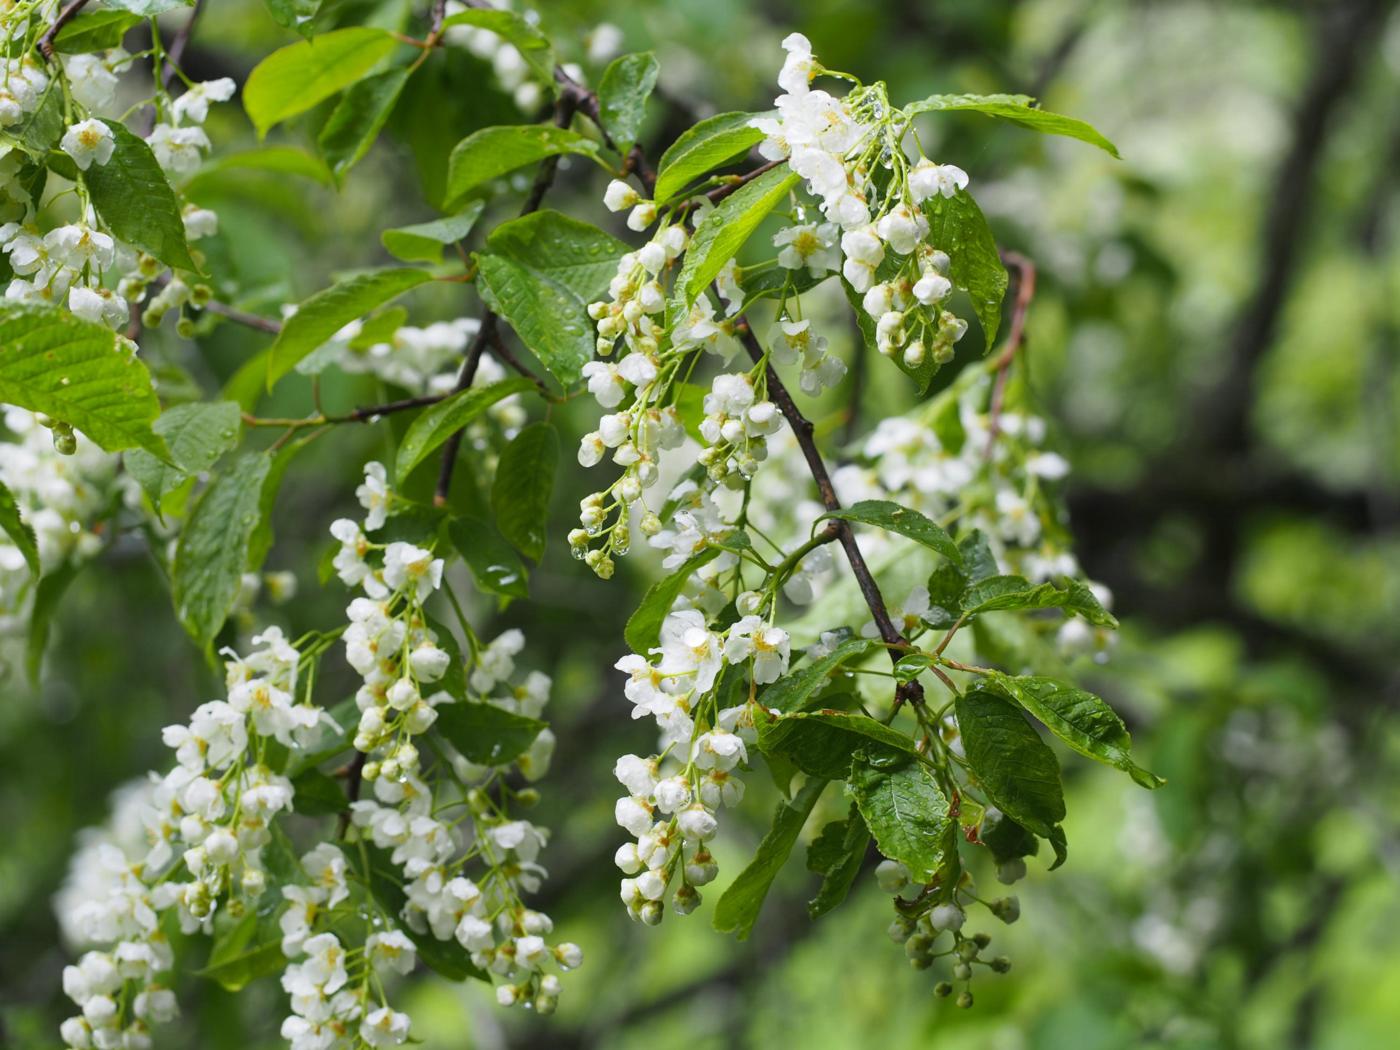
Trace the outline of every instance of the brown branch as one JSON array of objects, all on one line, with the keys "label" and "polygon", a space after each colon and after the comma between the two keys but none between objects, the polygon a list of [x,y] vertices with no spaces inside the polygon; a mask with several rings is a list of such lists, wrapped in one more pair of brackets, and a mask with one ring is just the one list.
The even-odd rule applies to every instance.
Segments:
[{"label": "brown branch", "polygon": [[56,37],[66,24],[72,20],[87,4],[89,0],[73,0],[59,12],[51,25],[38,40],[38,49],[45,60],[51,62],[54,58],[54,49],[53,44]]},{"label": "brown branch", "polygon": [[707,200],[712,204],[718,203],[754,180],[786,162],[785,159],[767,162],[743,174],[725,177],[725,182],[720,186],[685,202],[676,209],[676,215],[684,215],[698,207],[702,200]]},{"label": "brown branch", "polygon": [[200,309],[234,322],[269,334],[278,335],[282,329],[282,322],[238,309],[220,302],[211,300],[203,305]]},{"label": "brown branch", "polygon": [[197,0],[189,16],[165,50],[164,64],[160,74],[161,86],[168,91],[188,46],[196,22],[202,11],[204,0]]},{"label": "brown branch", "polygon": [[990,405],[989,436],[985,455],[990,460],[999,431],[999,424],[1010,370],[1024,342],[1026,316],[1035,292],[1036,267],[1028,257],[1013,251],[1001,252],[1003,263],[1016,273],[1016,289],[1007,336],[996,362],[996,377]]},{"label": "brown branch", "polygon": [[[753,361],[765,364],[768,393],[790,426],[807,463],[822,502],[827,511],[840,511],[842,507],[814,437],[814,426],[802,413],[771,363],[766,363],[764,350],[745,319],[740,317],[735,326],[736,333]],[[882,639],[889,648],[892,663],[897,663],[909,643],[891,620],[882,595],[860,550],[850,523],[842,519],[833,519],[837,535],[857,583]],[[899,684],[896,691],[896,705],[906,701],[916,704],[922,703],[923,691],[917,680]]]}]

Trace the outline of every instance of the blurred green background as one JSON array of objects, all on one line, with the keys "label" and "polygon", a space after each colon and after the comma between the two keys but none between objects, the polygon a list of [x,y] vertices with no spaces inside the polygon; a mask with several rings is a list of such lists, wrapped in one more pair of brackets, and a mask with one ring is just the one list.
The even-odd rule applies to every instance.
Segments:
[{"label": "blurred green background", "polygon": [[[566,58],[600,21],[621,27],[628,50],[656,49],[663,68],[646,140],[655,153],[699,114],[769,106],[784,34],[801,29],[827,64],[888,82],[895,101],[937,92],[1025,92],[1093,123],[1119,144],[1124,160],[966,115],[940,122],[930,151],[965,168],[1001,242],[1035,259],[1041,276],[1029,323],[1027,393],[1075,467],[1067,491],[1085,572],[1113,589],[1124,636],[1107,664],[1077,670],[1128,719],[1144,762],[1171,782],[1151,796],[1112,771],[1068,761],[1070,863],[1019,886],[1024,918],[994,940],[1015,961],[1011,975],[978,981],[976,1008],[957,1011],[885,936],[889,904],[868,877],[843,908],[814,926],[802,906],[813,887],[799,860],[782,876],[751,942],[736,944],[709,930],[708,911],[649,930],[630,924],[616,899],[613,757],[651,744],[609,668],[651,563],[631,558],[611,585],[578,571],[558,533],[533,583],[530,607],[475,608],[478,620],[527,628],[526,664],[552,673],[558,748],[540,819],[553,828],[545,907],[588,954],[552,1019],[496,1010],[487,991],[426,978],[401,994],[426,1047],[917,1047],[1045,1050],[1131,1047],[1384,1048],[1400,1029],[1400,671],[1400,49],[1400,14],[1380,0],[1253,3],[1105,0],[882,2],[711,0],[536,3]],[[167,759],[158,731],[215,694],[218,685],[175,623],[161,578],[139,541],[119,542],[73,586],[57,622],[43,688],[35,695],[15,670],[0,683],[0,1046],[55,1046],[64,950],[49,906],[79,828],[102,821],[111,790]],[[331,270],[379,262],[378,230],[431,217],[413,166],[484,122],[523,119],[469,61],[436,70],[340,193],[250,172],[207,178],[199,194],[221,212],[223,231],[210,253],[255,309],[315,291]],[[384,450],[368,429],[326,440],[304,455],[282,495],[271,567],[298,573],[301,597],[275,613],[296,632],[337,622],[346,595],[315,580],[327,522],[347,504],[362,461]],[[179,989],[186,1017],[158,1045],[218,1049],[275,1046],[281,992],[269,984],[234,999],[193,977]],[[186,60],[193,77],[239,76],[287,37],[255,2],[222,0],[205,11]],[[224,327],[201,343],[153,346],[213,391],[264,338]],[[757,773],[741,819],[729,819],[717,853],[728,877],[752,850],[771,805]],[[862,426],[908,405],[901,375],[874,361],[861,391]],[[568,169],[553,205],[604,222],[594,178]],[[235,105],[210,120],[217,153],[253,139]],[[373,399],[362,377],[324,385],[328,403]],[[566,469],[556,504],[564,523],[587,482]],[[305,411],[306,390],[288,383],[264,414]],[[445,318],[465,309],[447,296],[430,306]],[[850,355],[852,331],[826,333]]]}]

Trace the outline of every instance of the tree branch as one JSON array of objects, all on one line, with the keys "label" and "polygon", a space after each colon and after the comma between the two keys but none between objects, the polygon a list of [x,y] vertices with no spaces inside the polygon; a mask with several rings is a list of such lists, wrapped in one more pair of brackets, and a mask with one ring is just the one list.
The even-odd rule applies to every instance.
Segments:
[{"label": "tree branch", "polygon": [[59,13],[51,25],[38,40],[38,48],[45,60],[51,62],[54,58],[53,42],[58,34],[87,4],[89,0],[72,0]]},{"label": "tree branch", "polygon": [[999,431],[999,425],[1009,373],[1017,355],[1023,344],[1026,318],[1034,294],[1036,281],[1036,267],[1028,257],[1013,251],[1002,251],[1001,256],[1004,264],[1016,273],[1016,291],[1006,340],[996,362],[996,377],[989,412],[989,434],[985,457],[990,459]]},{"label": "tree branch", "polygon": [[[753,361],[765,365],[768,394],[789,424],[807,463],[824,507],[829,511],[840,511],[842,506],[814,438],[814,426],[802,413],[771,363],[766,363],[764,350],[745,319],[741,317],[736,322],[736,333]],[[836,534],[882,640],[889,646],[892,663],[897,663],[909,643],[891,620],[884,599],[859,547],[849,522],[833,518]],[[896,705],[906,701],[916,704],[922,703],[923,691],[917,680],[899,684],[896,690]]]}]

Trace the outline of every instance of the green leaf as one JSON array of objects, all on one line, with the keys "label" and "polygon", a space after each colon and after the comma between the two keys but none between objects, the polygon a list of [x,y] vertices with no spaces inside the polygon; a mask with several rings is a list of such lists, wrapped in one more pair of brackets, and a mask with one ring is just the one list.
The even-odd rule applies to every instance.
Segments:
[{"label": "green leaf", "polygon": [[991,691],[976,689],[959,696],[954,704],[967,763],[981,784],[989,802],[1035,833],[1048,838],[1066,815],[1058,762],[1053,752],[1014,704]]},{"label": "green leaf", "polygon": [[653,52],[642,52],[621,56],[610,63],[604,72],[598,90],[600,121],[602,126],[624,154],[635,141],[639,133],[647,101],[655,86],[659,73],[659,64]]},{"label": "green leaf", "polygon": [[1023,707],[1070,747],[1081,754],[1125,771],[1141,786],[1152,789],[1162,786],[1166,781],[1134,763],[1130,757],[1131,737],[1123,722],[1107,703],[1093,694],[1044,677],[1016,676],[995,673],[988,676],[993,686]]},{"label": "green leaf", "polygon": [[914,754],[914,745],[908,736],[860,713],[829,711],[803,712],[774,716],[765,710],[754,715],[759,737],[758,744],[765,754],[774,754],[786,757],[800,770],[810,775],[827,779],[844,779],[850,769],[854,753],[861,749],[872,751],[872,744],[881,752]]},{"label": "green leaf", "polygon": [[842,510],[829,512],[820,519],[834,518],[871,525],[905,536],[942,555],[954,564],[961,564],[962,556],[957,545],[943,528],[919,512],[890,501],[864,500]]},{"label": "green leaf", "polygon": [[970,587],[962,599],[968,616],[994,610],[1028,610],[1054,608],[1062,609],[1071,614],[1078,614],[1093,625],[1112,628],[1117,626],[1117,620],[1105,610],[1087,585],[1077,580],[1068,580],[1064,588],[1049,581],[1034,586],[1021,576],[991,576]]},{"label": "green leaf", "polygon": [[62,28],[52,41],[55,52],[66,54],[76,54],[107,50],[119,46],[127,32],[140,21],[139,17],[127,11],[116,10],[83,11]]},{"label": "green leaf", "polygon": [[276,451],[259,493],[257,523],[250,538],[244,572],[258,572],[274,543],[273,526],[273,513],[280,486],[293,458],[316,437],[313,431]]},{"label": "green leaf", "polygon": [[488,239],[486,251],[478,255],[480,291],[488,304],[510,324],[520,338],[566,389],[578,381],[583,365],[592,359],[597,344],[594,324],[587,314],[587,304],[602,298],[628,246],[593,226],[544,209],[499,226]]},{"label": "green leaf", "polygon": [[549,125],[507,125],[481,129],[461,140],[450,154],[445,196],[448,207],[453,209],[469,192],[516,169],[556,155],[575,154],[596,158],[599,150],[597,143],[573,131]]},{"label": "green leaf", "polygon": [[929,610],[921,618],[922,622],[937,630],[947,630],[956,623],[963,610],[963,597],[968,587],[967,576],[956,565],[944,562],[930,575],[927,586],[930,600]]},{"label": "green leaf", "polygon": [[763,690],[758,699],[764,708],[784,713],[800,711],[827,685],[831,675],[843,664],[865,656],[877,646],[875,640],[856,637],[843,640],[829,653],[799,668]]},{"label": "green leaf", "polygon": [[[491,976],[471,963],[470,954],[454,939],[440,941],[429,931],[419,933],[405,922],[399,921],[400,928],[414,943],[418,956],[429,968],[452,981],[461,981],[471,978],[491,983]],[[367,843],[361,844],[368,861],[368,869],[363,874],[373,897],[388,915],[400,920],[407,899],[400,882],[401,874],[388,852]]]},{"label": "green leaf", "polygon": [[763,220],[788,194],[801,178],[783,165],[764,174],[726,198],[706,215],[692,237],[681,273],[676,282],[684,305],[687,309],[743,245]]},{"label": "green leaf", "polygon": [[127,11],[145,18],[153,17],[183,7],[188,9],[194,6],[195,0],[103,0],[103,6]]},{"label": "green leaf", "polygon": [[38,104],[29,112],[24,114],[19,121],[0,130],[0,143],[17,146],[42,163],[48,153],[57,143],[64,129],[63,95],[58,78],[51,78]]},{"label": "green leaf", "polygon": [[384,29],[368,27],[351,27],[336,30],[282,48],[267,56],[250,73],[243,89],[243,103],[261,139],[272,126],[308,110],[362,78],[398,46],[394,36]]},{"label": "green leaf", "polygon": [[659,162],[654,199],[659,203],[668,201],[698,177],[745,154],[764,137],[762,132],[748,125],[756,114],[744,112],[728,112],[702,120],[682,134],[662,155]]},{"label": "green leaf", "polygon": [[829,823],[808,848],[807,869],[824,876],[817,896],[807,903],[809,916],[814,919],[831,911],[844,901],[863,864],[872,837],[857,807],[853,804],[846,819]]},{"label": "green leaf", "polygon": [[232,169],[239,170],[245,169],[266,171],[308,178],[323,185],[330,185],[333,181],[330,171],[321,159],[300,149],[288,146],[265,146],[258,149],[234,152],[212,159],[200,169],[187,185],[187,190],[193,189],[203,180],[220,172]]},{"label": "green leaf", "polygon": [[469,388],[455,393],[426,409],[416,417],[405,433],[399,447],[395,467],[396,477],[402,482],[429,454],[494,403],[506,397],[534,388],[534,384],[526,377],[515,376],[484,387]]},{"label": "green leaf", "polygon": [[933,96],[905,107],[905,114],[911,117],[924,112],[945,111],[971,111],[1006,120],[1043,133],[1073,138],[1096,146],[1118,159],[1119,153],[1114,144],[1086,122],[1034,107],[1036,100],[1026,95],[997,94],[989,95],[945,94]]},{"label": "green leaf", "polygon": [[460,515],[448,523],[448,534],[453,544],[468,566],[479,589],[508,598],[528,598],[528,571],[519,556],[492,524],[474,517]]},{"label": "green leaf", "polygon": [[336,177],[341,178],[364,157],[377,139],[394,108],[412,70],[406,66],[384,71],[365,78],[352,85],[343,95],[318,135],[318,145],[325,160]]},{"label": "green leaf", "polygon": [[959,540],[958,547],[961,554],[965,577],[970,584],[976,584],[999,573],[998,563],[984,535],[979,530],[974,529]]},{"label": "green leaf", "polygon": [[448,17],[443,24],[444,29],[459,25],[469,25],[489,30],[514,46],[547,88],[552,89],[555,83],[554,74],[555,56],[548,38],[534,25],[519,13],[501,9],[478,9],[459,12]]},{"label": "green leaf", "polygon": [[152,429],[165,440],[171,462],[164,462],[143,449],[130,450],[124,457],[125,466],[141,485],[158,512],[163,513],[162,501],[189,477],[210,468],[221,455],[238,445],[241,429],[241,409],[234,401],[196,402],[173,406],[157,419]]},{"label": "green leaf", "polygon": [[772,826],[761,842],[753,859],[721,896],[715,910],[714,927],[721,932],[734,932],[738,940],[746,940],[753,928],[764,900],[776,876],[787,860],[806,821],[828,782],[820,779],[809,780],[790,802],[780,802],[775,813]]},{"label": "green leaf", "polygon": [[986,348],[990,351],[999,327],[1001,306],[1008,284],[1007,272],[1002,264],[995,240],[983,214],[971,196],[964,191],[958,191],[952,199],[936,195],[925,202],[924,211],[931,227],[926,241],[948,254],[950,259],[949,276],[954,284],[967,293],[984,332]]},{"label": "green leaf", "polygon": [[281,950],[282,935],[275,915],[249,909],[238,921],[216,933],[207,964],[195,974],[214,980],[229,992],[238,992],[258,978],[281,972],[287,961]]},{"label": "green leaf", "polygon": [[268,365],[268,389],[294,368],[299,361],[332,337],[348,323],[369,313],[377,307],[430,280],[432,275],[423,270],[408,268],[388,268],[359,274],[319,292],[302,302],[295,313],[285,322],[272,347]]},{"label": "green leaf", "polygon": [[1007,815],[998,810],[993,809],[982,822],[978,834],[979,841],[989,849],[997,863],[1009,860],[1035,855],[1039,849],[1039,839]]},{"label": "green leaf", "polygon": [[625,640],[636,653],[645,655],[658,644],[662,623],[691,575],[699,568],[720,555],[722,549],[712,546],[693,556],[673,572],[650,586],[637,609],[629,617],[624,629]]},{"label": "green leaf", "polygon": [[523,428],[504,450],[498,464],[491,492],[491,502],[497,525],[504,537],[526,556],[537,562],[543,555],[548,535],[549,508],[560,451],[559,435],[549,422],[540,421]]},{"label": "green leaf", "polygon": [[81,320],[60,307],[0,302],[0,401],[43,413],[70,424],[108,452],[141,447],[161,458],[169,457],[163,441],[151,428],[161,409],[146,369],[127,343],[119,346],[114,332],[103,325]]},{"label": "green leaf", "polygon": [[115,237],[139,247],[173,268],[198,269],[189,253],[179,202],[149,146],[118,121],[104,120],[114,137],[114,151],[107,163],[91,165],[85,174],[85,181],[94,206]]},{"label": "green leaf", "polygon": [[472,702],[439,705],[435,730],[472,763],[489,766],[502,766],[511,763],[528,749],[545,726],[544,722],[517,714],[490,703]]},{"label": "green leaf", "polygon": [[475,225],[484,207],[484,201],[474,201],[467,205],[459,214],[424,223],[386,230],[381,233],[381,242],[389,253],[402,261],[436,263],[442,262],[444,246],[458,242],[466,238]]},{"label": "green leaf", "polygon": [[291,779],[295,795],[295,809],[298,814],[309,816],[319,816],[336,815],[346,810],[349,803],[341,782],[312,766],[297,773]]},{"label": "green leaf", "polygon": [[34,578],[39,578],[42,572],[36,538],[32,527],[22,519],[20,506],[9,488],[0,481],[0,526],[23,556]]},{"label": "green leaf", "polygon": [[197,501],[178,539],[172,574],[172,590],[177,616],[193,639],[203,647],[212,642],[225,622],[237,596],[248,553],[250,539],[258,523],[261,490],[273,461],[265,454],[249,452],[237,457],[227,470],[216,475]]},{"label": "green leaf", "polygon": [[26,650],[26,670],[31,683],[37,683],[54,615],[63,596],[81,568],[80,564],[70,561],[44,576],[38,582],[31,611]]},{"label": "green leaf", "polygon": [[848,788],[882,855],[905,864],[916,882],[928,882],[956,847],[955,823],[950,816],[948,801],[929,770],[916,758],[895,762],[872,760],[857,755],[848,780]]},{"label": "green leaf", "polygon": [[295,30],[303,35],[311,35],[313,20],[320,10],[322,0],[264,0],[264,4],[274,20],[283,27]]}]

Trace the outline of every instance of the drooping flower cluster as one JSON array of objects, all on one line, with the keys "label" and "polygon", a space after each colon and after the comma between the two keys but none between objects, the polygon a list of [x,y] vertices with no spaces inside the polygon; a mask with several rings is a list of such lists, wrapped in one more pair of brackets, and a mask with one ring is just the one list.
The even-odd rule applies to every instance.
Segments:
[{"label": "drooping flower cluster", "polygon": [[299,653],[274,626],[253,638],[255,648],[247,657],[225,650],[226,699],[200,704],[187,723],[167,726],[162,737],[175,754],[176,766],[164,776],[151,775],[148,790],[129,805],[125,820],[138,816],[142,832],[95,842],[78,852],[58,904],[64,928],[75,943],[94,947],[64,973],[64,990],[82,1010],[63,1024],[62,1037],[71,1048],[149,1046],[151,1027],[174,1017],[178,1007],[162,976],[171,967],[171,949],[160,926],[162,913],[174,914],[182,931],[211,933],[221,910],[234,915],[256,907],[270,884],[265,851],[272,841],[272,820],[292,809],[294,792],[290,779],[273,768],[272,742],[303,753],[316,742],[322,725],[333,726],[325,712],[307,700],[297,701]]},{"label": "drooping flower cluster", "polygon": [[[22,519],[33,530],[42,571],[49,574],[65,564],[84,562],[96,555],[104,542],[97,531],[105,509],[127,489],[117,474],[117,459],[70,429],[23,409],[9,408],[4,412],[0,444],[0,482],[13,494]],[[16,650],[28,627],[36,583],[21,550],[7,533],[0,532],[0,637],[5,643],[0,659],[14,667],[23,659]]]},{"label": "drooping flower cluster", "polygon": [[[747,592],[738,597],[739,608],[750,610],[724,631],[713,631],[704,612],[694,608],[675,610],[664,619],[658,644],[649,657],[631,653],[615,666],[628,674],[625,695],[634,704],[633,717],[653,716],[661,732],[661,753],[645,758],[630,754],[620,757],[613,772],[629,793],[615,804],[615,821],[638,839],[620,847],[614,860],[623,873],[621,897],[632,917],[653,926],[661,921],[668,898],[677,914],[689,914],[701,901],[699,888],[714,880],[719,870],[707,846],[718,831],[718,809],[741,801],[745,788],[735,771],[749,760],[747,748],[757,740],[745,688],[735,694],[720,687],[727,670],[733,681],[767,685],[786,673],[790,657],[789,635],[757,612],[766,602],[758,592]],[[735,697],[741,702],[721,708],[721,694]]]},{"label": "drooping flower cluster", "polygon": [[[560,982],[549,967],[570,970],[581,963],[581,951],[570,943],[547,944],[553,920],[524,904],[523,896],[538,890],[546,873],[537,860],[548,839],[548,830],[511,815],[511,807],[529,804],[534,790],[512,788],[506,775],[515,771],[532,781],[546,772],[555,737],[542,728],[525,749],[500,757],[474,752],[459,738],[435,737],[433,749],[450,761],[425,767],[414,740],[435,724],[444,705],[472,704],[532,720],[542,713],[551,687],[547,676],[534,671],[513,685],[524,637],[510,630],[485,646],[469,635],[470,656],[465,666],[455,654],[455,642],[428,624],[423,605],[442,585],[443,562],[428,549],[400,541],[378,544],[367,536],[386,524],[393,500],[382,465],[370,463],[358,495],[368,514],[362,524],[342,519],[331,530],[342,545],[334,561],[341,580],[366,592],[352,601],[344,639],[347,659],[365,679],[355,698],[361,714],[353,745],[366,756],[361,773],[375,796],[351,803],[351,823],[402,875],[405,903],[395,919],[420,935],[459,943],[479,969],[503,979],[495,988],[501,1005],[525,1004],[544,1013],[554,1009]],[[449,807],[466,811],[448,821],[438,815]],[[469,864],[481,868],[475,879],[466,875]]]}]

